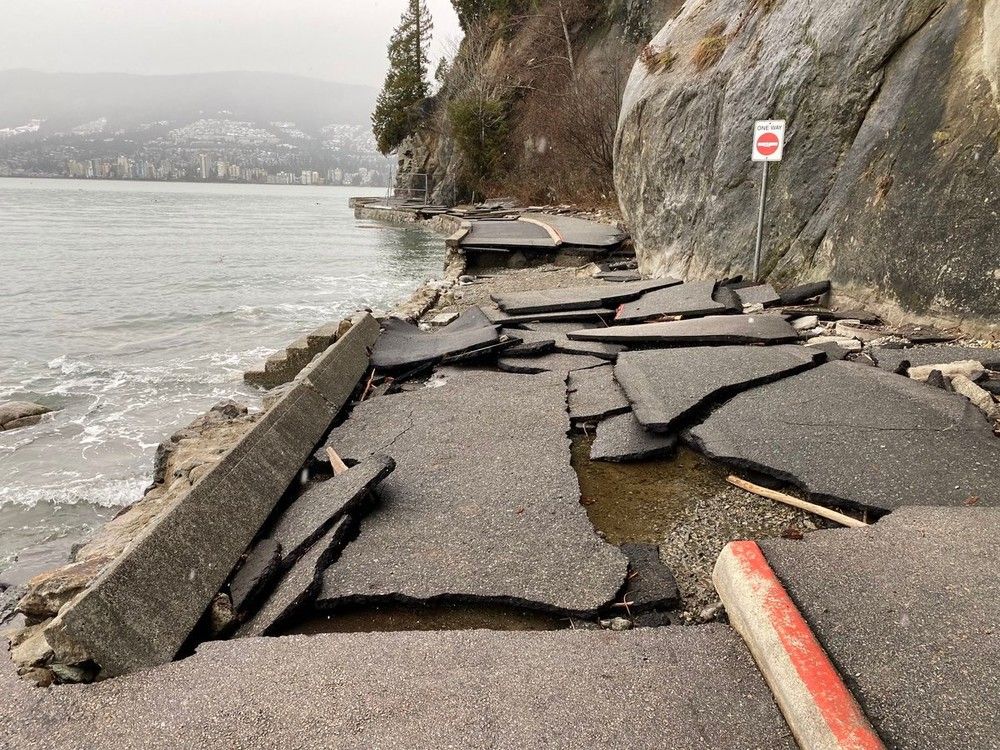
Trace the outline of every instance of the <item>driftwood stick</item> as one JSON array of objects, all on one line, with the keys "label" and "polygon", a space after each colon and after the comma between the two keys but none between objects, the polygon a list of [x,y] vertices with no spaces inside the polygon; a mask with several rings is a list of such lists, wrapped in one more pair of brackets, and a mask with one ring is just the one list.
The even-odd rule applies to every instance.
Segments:
[{"label": "driftwood stick", "polygon": [[326,451],[332,467],[335,477],[348,471],[348,467],[332,447],[327,447]]},{"label": "driftwood stick", "polygon": [[838,512],[819,505],[804,501],[787,494],[760,486],[732,475],[726,478],[729,483],[746,491],[811,513],[848,527],[856,528],[869,526],[865,522]]}]

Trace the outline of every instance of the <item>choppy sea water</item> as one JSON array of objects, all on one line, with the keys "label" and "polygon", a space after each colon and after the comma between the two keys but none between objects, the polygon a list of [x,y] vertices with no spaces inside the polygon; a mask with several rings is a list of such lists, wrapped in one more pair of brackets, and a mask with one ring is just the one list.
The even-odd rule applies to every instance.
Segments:
[{"label": "choppy sea water", "polygon": [[238,398],[253,406],[257,396],[242,383],[242,371],[313,328],[365,306],[383,309],[407,296],[423,279],[440,275],[444,249],[441,239],[420,229],[388,227],[356,220],[347,205],[350,196],[373,192],[353,188],[0,179],[0,400],[31,400],[59,410],[37,426],[0,434],[0,580],[19,581],[62,560],[70,545],[140,495],[149,482],[154,448],[165,437],[222,398]]}]

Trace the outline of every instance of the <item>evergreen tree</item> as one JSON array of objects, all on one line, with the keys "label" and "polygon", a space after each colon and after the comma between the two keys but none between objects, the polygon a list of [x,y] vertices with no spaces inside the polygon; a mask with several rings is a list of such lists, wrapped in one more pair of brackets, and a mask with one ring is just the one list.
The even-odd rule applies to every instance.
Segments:
[{"label": "evergreen tree", "polygon": [[393,34],[388,47],[389,68],[372,117],[373,128],[379,150],[385,155],[397,148],[404,139],[414,131],[417,119],[413,107],[428,96],[429,84],[427,79],[428,55],[433,25],[425,0],[408,0],[408,4]]}]

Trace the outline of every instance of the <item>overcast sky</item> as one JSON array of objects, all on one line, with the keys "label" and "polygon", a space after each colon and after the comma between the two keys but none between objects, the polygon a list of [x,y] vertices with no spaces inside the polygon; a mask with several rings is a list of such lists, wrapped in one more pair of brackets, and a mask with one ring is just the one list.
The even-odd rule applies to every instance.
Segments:
[{"label": "overcast sky", "polygon": [[[384,77],[386,44],[406,4],[405,0],[0,0],[0,26],[4,31],[0,52],[0,69],[27,68],[56,72],[119,72],[157,74],[236,70],[261,70],[293,73],[340,82],[379,85]],[[445,49],[460,38],[460,30],[450,0],[427,0],[435,25],[432,69]]]}]

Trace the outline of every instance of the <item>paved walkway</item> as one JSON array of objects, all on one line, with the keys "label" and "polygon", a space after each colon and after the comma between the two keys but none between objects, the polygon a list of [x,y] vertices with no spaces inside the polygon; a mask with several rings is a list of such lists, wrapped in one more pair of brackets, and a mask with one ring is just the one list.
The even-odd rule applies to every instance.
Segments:
[{"label": "paved walkway", "polygon": [[995,545],[1000,532],[1000,510],[970,507],[956,509],[915,507],[899,509],[869,529],[814,532],[800,542],[769,540],[759,543],[767,559],[888,747],[941,750],[996,747],[1000,737],[1000,579],[1000,549]]},{"label": "paved walkway", "polygon": [[794,747],[787,728],[741,641],[725,626],[655,628],[621,633],[594,631],[511,633],[484,631],[324,635],[207,643],[194,658],[91,686],[33,690],[6,673],[0,677],[4,700],[0,715],[0,738],[16,738],[16,747],[126,750],[130,748],[477,748],[571,748],[771,750]]}]

